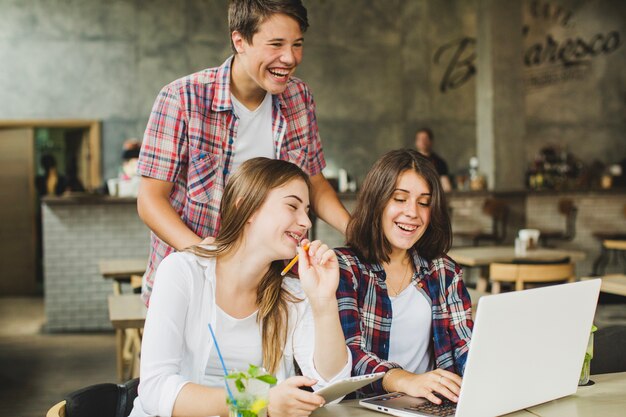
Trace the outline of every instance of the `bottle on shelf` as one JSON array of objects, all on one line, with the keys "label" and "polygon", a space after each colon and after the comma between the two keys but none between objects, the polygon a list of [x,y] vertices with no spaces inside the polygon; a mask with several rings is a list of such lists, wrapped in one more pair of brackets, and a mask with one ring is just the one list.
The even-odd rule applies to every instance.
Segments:
[{"label": "bottle on shelf", "polygon": [[470,190],[482,190],[486,189],[486,176],[479,171],[479,162],[477,157],[473,156],[470,160],[469,176]]}]

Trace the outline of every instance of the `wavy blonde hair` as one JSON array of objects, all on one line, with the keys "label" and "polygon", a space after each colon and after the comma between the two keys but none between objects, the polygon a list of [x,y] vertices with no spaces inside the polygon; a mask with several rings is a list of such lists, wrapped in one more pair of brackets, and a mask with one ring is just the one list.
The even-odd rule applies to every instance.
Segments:
[{"label": "wavy blonde hair", "polygon": [[[309,178],[299,167],[289,162],[258,157],[248,160],[241,164],[229,180],[225,188],[220,208],[221,226],[212,249],[203,248],[198,245],[185,249],[201,257],[214,257],[232,252],[241,242],[245,226],[250,218],[264,203],[269,192],[293,180],[302,179],[310,190]],[[288,326],[288,303],[303,301],[282,288],[282,280],[281,271],[284,266],[284,261],[273,261],[271,266],[258,285],[256,300],[258,311],[257,321],[261,324],[263,365],[272,374],[276,372],[286,342]]]}]

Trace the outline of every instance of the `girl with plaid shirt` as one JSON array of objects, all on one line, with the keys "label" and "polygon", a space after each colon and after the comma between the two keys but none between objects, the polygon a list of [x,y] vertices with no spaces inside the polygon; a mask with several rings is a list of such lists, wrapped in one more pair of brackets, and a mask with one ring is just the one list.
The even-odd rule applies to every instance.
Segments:
[{"label": "girl with plaid shirt", "polygon": [[452,242],[451,225],[439,176],[431,162],[414,150],[395,150],[386,154],[376,162],[364,181],[347,233],[347,247],[336,249],[340,268],[340,282],[337,293],[341,322],[347,344],[352,354],[354,376],[377,372],[386,372],[384,378],[362,390],[360,394],[377,394],[396,391],[427,399],[439,405],[442,397],[457,402],[472,332],[471,300],[462,280],[462,270],[446,254]]}]

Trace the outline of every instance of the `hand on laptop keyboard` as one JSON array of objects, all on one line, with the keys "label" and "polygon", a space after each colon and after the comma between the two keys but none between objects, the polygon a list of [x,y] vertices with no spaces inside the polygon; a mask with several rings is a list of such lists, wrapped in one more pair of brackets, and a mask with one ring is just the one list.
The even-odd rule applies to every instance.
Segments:
[{"label": "hand on laptop keyboard", "polygon": [[387,389],[405,393],[411,396],[424,398],[435,404],[440,404],[444,398],[454,403],[458,401],[462,379],[461,377],[451,372],[441,369],[437,369],[432,371],[421,374],[413,374],[404,370],[395,372],[391,375],[392,381],[384,381],[384,385]]},{"label": "hand on laptop keyboard", "polygon": [[439,417],[454,416],[456,409],[456,404],[446,399],[445,399],[439,405],[428,402],[423,403],[412,407],[407,407],[407,409],[421,413]]}]

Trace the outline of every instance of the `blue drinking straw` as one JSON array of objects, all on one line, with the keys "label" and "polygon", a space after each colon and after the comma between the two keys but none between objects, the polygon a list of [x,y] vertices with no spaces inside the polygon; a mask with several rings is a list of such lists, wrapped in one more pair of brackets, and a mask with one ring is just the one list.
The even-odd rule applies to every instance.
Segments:
[{"label": "blue drinking straw", "polygon": [[[217,341],[213,330],[211,325],[209,322],[208,326],[218,354],[223,370],[225,377],[229,376],[223,359],[223,358]],[[226,381],[225,380],[225,384],[227,392],[230,398],[232,403],[236,406],[236,401]]]}]

